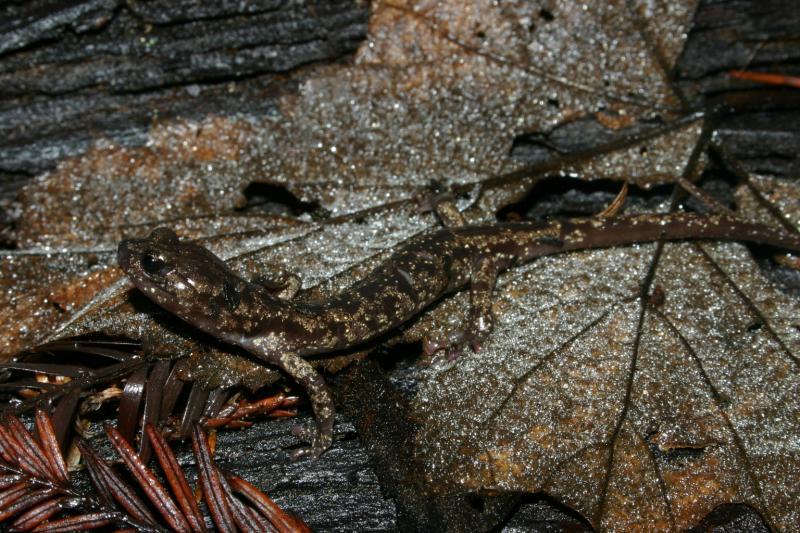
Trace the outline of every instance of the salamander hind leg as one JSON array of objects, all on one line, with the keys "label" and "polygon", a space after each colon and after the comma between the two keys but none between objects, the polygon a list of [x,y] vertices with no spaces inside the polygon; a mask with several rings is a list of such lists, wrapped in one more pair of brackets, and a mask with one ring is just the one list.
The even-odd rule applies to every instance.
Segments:
[{"label": "salamander hind leg", "polygon": [[302,280],[295,274],[276,267],[268,267],[272,270],[266,275],[262,275],[254,278],[250,281],[265,288],[274,296],[283,300],[291,300],[299,291],[302,285]]},{"label": "salamander hind leg", "polygon": [[272,357],[268,360],[283,370],[304,387],[309,397],[315,419],[315,429],[300,427],[294,428],[293,433],[310,443],[310,446],[294,450],[290,455],[291,460],[295,461],[305,457],[317,458],[330,447],[332,441],[335,407],[331,393],[320,373],[315,370],[306,360],[294,354],[285,354],[280,356]]},{"label": "salamander hind leg", "polygon": [[447,195],[446,197],[433,200],[434,204],[434,210],[442,223],[447,228],[458,228],[466,225],[466,222],[451,196]]},{"label": "salamander hind leg", "polygon": [[470,280],[470,310],[468,322],[460,329],[453,331],[443,340],[426,342],[423,348],[427,355],[431,355],[440,349],[447,349],[448,359],[452,360],[458,357],[469,344],[475,352],[480,351],[482,344],[491,332],[494,325],[494,316],[492,310],[492,296],[498,270],[496,262],[491,257],[483,257],[476,260]]},{"label": "salamander hind leg", "polygon": [[454,196],[448,191],[444,191],[440,183],[432,182],[429,188],[430,194],[416,198],[422,212],[434,211],[445,228],[455,228],[467,225],[463,216],[456,205]]}]

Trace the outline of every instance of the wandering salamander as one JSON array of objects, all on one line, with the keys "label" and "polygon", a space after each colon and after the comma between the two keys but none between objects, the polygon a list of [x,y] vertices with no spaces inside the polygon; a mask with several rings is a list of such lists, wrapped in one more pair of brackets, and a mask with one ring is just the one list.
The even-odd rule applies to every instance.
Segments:
[{"label": "wandering salamander", "polygon": [[[143,239],[124,240],[119,245],[118,262],[137,288],[153,301],[195,327],[226,342],[240,346],[262,360],[280,368],[306,389],[315,415],[316,429],[302,435],[311,445],[293,452],[293,460],[305,456],[319,457],[331,444],[335,407],[323,377],[303,358],[362,345],[409,320],[446,294],[470,287],[471,311],[468,323],[448,341],[457,346],[471,345],[476,349],[492,329],[491,295],[498,272],[542,256],[575,250],[615,246],[658,240],[701,239],[742,240],[771,246],[800,253],[800,236],[756,224],[747,223],[727,215],[655,214],[472,226],[461,225],[460,216],[439,212],[447,227],[421,234],[398,246],[394,254],[363,279],[325,301],[308,302],[279,297],[274,287],[244,280],[229,269],[224,262],[199,244],[180,240],[171,229],[160,227]],[[428,352],[442,347],[427,345]]]}]

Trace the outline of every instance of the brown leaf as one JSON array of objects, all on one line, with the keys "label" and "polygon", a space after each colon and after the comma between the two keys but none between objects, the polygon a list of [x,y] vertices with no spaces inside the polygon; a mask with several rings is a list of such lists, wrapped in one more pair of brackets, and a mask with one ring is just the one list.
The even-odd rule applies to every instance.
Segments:
[{"label": "brown leaf", "polygon": [[[303,200],[316,201],[333,213],[350,213],[423,194],[431,179],[445,183],[473,183],[520,167],[507,157],[515,132],[542,131],[602,109],[642,119],[675,101],[669,89],[659,78],[658,59],[642,51],[642,42],[633,29],[639,15],[607,8],[587,10],[565,7],[547,13],[532,5],[499,10],[488,5],[468,11],[459,3],[440,3],[436,8],[417,10],[403,4],[384,3],[378,6],[371,23],[372,42],[363,47],[355,67],[323,70],[297,93],[282,100],[280,120],[247,121],[213,117],[200,122],[155,125],[146,148],[123,148],[104,144],[84,156],[66,161],[25,189],[18,238],[21,248],[52,246],[87,247],[97,270],[114,263],[113,248],[122,236],[146,232],[163,220],[189,236],[224,235],[256,230],[256,239],[238,238],[232,243],[212,245],[226,257],[241,256],[278,242],[294,240],[297,246],[258,254],[242,266],[253,277],[270,261],[291,269],[311,256],[336,261],[335,268],[323,271],[322,280],[364,260],[364,240],[341,244],[348,224],[330,228],[340,239],[332,240],[315,225],[280,217],[244,217],[231,214],[247,184],[253,180],[282,184]],[[185,355],[197,350],[196,346],[129,310],[121,284],[92,300],[71,301],[68,280],[47,280],[44,284],[67,313],[53,311],[52,299],[10,279],[40,280],[43,272],[31,269],[28,253],[24,266],[6,262],[10,300],[15,303],[9,314],[4,353],[8,356],[45,341],[49,332],[61,336],[100,331],[110,335],[131,335],[150,342],[154,351]],[[700,124],[690,121],[683,127],[651,140],[646,159],[620,151],[613,161],[600,160],[589,168],[571,166],[562,170],[648,183],[666,179],[694,148]],[[58,270],[82,276],[81,252],[58,253],[46,248],[42,253],[43,266],[71,260]],[[587,38],[584,46],[567,55],[552,46],[554,38],[573,33],[578,26]],[[386,249],[412,232],[383,240],[371,238],[371,250]],[[355,237],[390,231],[380,225],[356,229]],[[312,269],[303,275],[306,288],[319,282]],[[595,44],[604,36],[608,44],[599,61]],[[507,196],[481,206],[490,211]],[[435,223],[431,216],[422,219],[426,227]],[[582,59],[587,54],[598,60],[589,64]],[[625,161],[624,172],[613,164]]]},{"label": "brown leaf", "polygon": [[[595,526],[605,529],[647,527],[676,530],[692,527],[719,504],[733,501],[750,503],[778,528],[791,530],[798,521],[795,502],[800,486],[793,469],[800,457],[784,436],[799,432],[796,395],[799,385],[797,362],[800,335],[791,325],[799,306],[765,282],[741,244],[664,244],[585,253],[544,259],[501,280],[499,325],[483,352],[432,368],[417,399],[418,416],[424,419],[420,440],[431,479],[445,478],[474,489],[547,491],[589,518]],[[663,306],[653,305],[644,297],[654,285],[664,292]],[[448,405],[462,406],[455,413]]]}]

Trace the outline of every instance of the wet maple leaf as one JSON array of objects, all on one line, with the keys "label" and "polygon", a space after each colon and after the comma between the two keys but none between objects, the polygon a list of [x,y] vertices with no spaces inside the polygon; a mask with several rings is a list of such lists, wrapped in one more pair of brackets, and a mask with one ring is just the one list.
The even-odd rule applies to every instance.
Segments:
[{"label": "wet maple leaf", "polygon": [[[432,214],[420,212],[416,201],[433,179],[462,193],[458,202],[471,222],[491,221],[498,209],[522,197],[540,177],[555,175],[624,180],[642,188],[701,176],[708,141],[701,116],[687,113],[668,81],[693,11],[693,2],[572,5],[396,1],[375,5],[369,37],[351,66],[320,67],[268,117],[220,118],[155,126],[145,147],[100,146],[83,157],[66,161],[25,189],[18,236],[22,251],[7,254],[0,272],[5,293],[3,353],[7,356],[53,338],[95,332],[144,340],[151,351],[186,356],[199,346],[195,335],[134,296],[113,265],[115,245],[122,236],[140,235],[167,223],[186,237],[199,238],[247,278],[276,267],[301,273],[308,293],[324,298],[364,275],[401,242],[437,224]],[[425,370],[415,403],[421,464],[434,485],[476,491],[546,491],[606,530],[642,528],[676,530],[693,526],[720,503],[743,502],[752,505],[775,527],[792,531],[800,521],[800,461],[793,437],[800,434],[797,303],[764,279],[746,248],[738,244],[649,244],[547,258],[505,274],[497,287],[497,328],[481,353],[465,355],[453,363],[438,362]],[[516,136],[590,123],[606,131],[609,142],[529,167],[509,157]],[[797,228],[797,187],[780,180],[752,176],[736,191],[742,217]],[[246,187],[255,181],[281,185],[302,201],[317,203],[331,216],[327,219],[235,213]],[[424,315],[402,335],[411,341],[446,330],[463,317],[468,297],[461,293]],[[80,295],[69,288],[83,281]]]}]

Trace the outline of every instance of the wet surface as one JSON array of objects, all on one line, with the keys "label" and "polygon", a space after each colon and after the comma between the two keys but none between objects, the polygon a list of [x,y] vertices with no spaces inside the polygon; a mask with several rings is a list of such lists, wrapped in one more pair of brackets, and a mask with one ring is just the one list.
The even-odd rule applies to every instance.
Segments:
[{"label": "wet surface", "polygon": [[[269,111],[158,121],[131,147],[107,141],[41,175],[21,192],[13,236],[18,249],[4,253],[0,270],[3,291],[3,354],[7,356],[54,338],[92,332],[132,337],[163,357],[195,356],[196,379],[233,383],[246,371],[220,372],[219,366],[238,368],[228,348],[197,333],[133,294],[113,262],[117,242],[167,224],[185,238],[197,238],[249,280],[277,269],[299,272],[306,298],[326,298],[361,278],[403,241],[438,224],[431,213],[421,213],[416,198],[428,194],[431,180],[456,188],[459,205],[470,222],[493,221],[498,210],[523,198],[541,178],[626,181],[636,185],[628,209],[667,211],[670,197],[657,192],[681,175],[696,180],[708,166],[706,121],[670,82],[693,11],[691,3],[673,7],[648,2],[631,8],[534,5],[502,6],[439,2],[416,6],[382,3],[371,16],[369,37],[350,64],[319,67],[285,93],[270,96]],[[382,361],[390,379],[359,384],[345,369],[346,394],[365,395],[350,413],[370,460],[341,421],[339,439],[319,463],[287,465],[281,447],[292,443],[284,424],[274,424],[278,441],[249,432],[227,434],[219,452],[240,473],[255,455],[275,463],[263,476],[265,490],[323,530],[348,529],[341,512],[352,512],[377,532],[420,524],[437,515],[441,528],[515,526],[530,493],[547,492],[555,500],[535,503],[532,522],[582,524],[615,531],[641,526],[675,531],[695,526],[719,505],[743,501],[775,528],[791,531],[797,522],[797,417],[798,302],[765,278],[747,249],[735,243],[640,245],[546,258],[503,275],[495,293],[496,329],[480,353],[467,353],[454,362],[417,356],[423,339],[450,331],[464,321],[469,299],[463,292],[437,304],[385,343],[404,347],[398,361]],[[728,185],[736,211],[751,220],[798,230],[796,180],[764,171],[792,166],[766,164],[763,150],[744,162]],[[577,205],[568,198],[527,202],[535,214],[559,215]],[[276,194],[276,209],[252,210],[251,193],[261,183]],[[276,492],[269,489],[276,469],[285,473]],[[537,149],[520,155],[521,138]],[[391,426],[392,415],[408,422]]]}]

